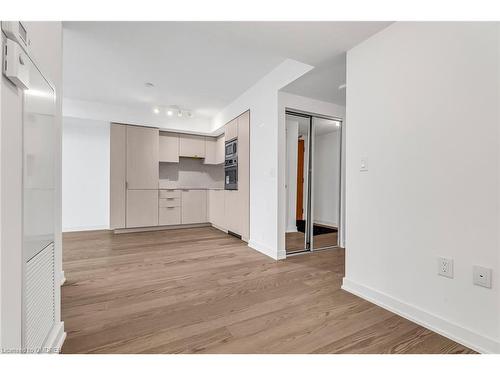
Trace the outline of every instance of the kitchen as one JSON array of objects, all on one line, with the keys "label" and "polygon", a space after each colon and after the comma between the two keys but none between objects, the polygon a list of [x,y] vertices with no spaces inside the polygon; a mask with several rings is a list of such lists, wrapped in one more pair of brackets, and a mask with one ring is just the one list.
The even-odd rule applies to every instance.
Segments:
[{"label": "kitchen", "polygon": [[248,242],[249,236],[249,134],[250,112],[246,111],[209,135],[199,135],[168,131],[161,131],[157,128],[112,123],[110,133],[110,228],[116,233],[120,233],[206,226],[212,226]]}]

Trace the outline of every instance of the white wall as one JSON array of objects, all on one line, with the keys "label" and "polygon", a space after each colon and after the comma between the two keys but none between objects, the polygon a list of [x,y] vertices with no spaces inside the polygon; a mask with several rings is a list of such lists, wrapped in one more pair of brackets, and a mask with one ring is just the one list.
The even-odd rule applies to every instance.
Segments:
[{"label": "white wall", "polygon": [[285,86],[313,68],[309,65],[287,59],[265,76],[229,105],[214,118],[213,125],[213,130],[220,128],[229,121],[250,108],[250,235],[249,246],[276,259],[285,257],[284,245],[278,253],[278,220],[282,221],[281,227],[284,232],[286,218],[286,192],[283,192],[283,200],[280,213],[282,217],[278,217],[278,174],[284,191],[285,187],[286,157],[283,153],[281,164],[278,164],[278,145],[281,141],[284,154],[285,152],[284,113],[281,119],[283,128],[282,134],[278,132],[280,118],[278,108],[278,90]]},{"label": "white wall", "polygon": [[286,119],[286,133],[287,143],[286,148],[287,156],[287,183],[286,187],[287,191],[287,211],[286,232],[297,232],[296,220],[297,192],[297,172],[298,150],[298,128],[299,124],[298,121],[290,119]]},{"label": "white wall", "polygon": [[[349,51],[347,58],[347,239],[345,288],[478,350],[485,352],[500,352],[500,321],[499,248],[500,160],[499,71],[500,31],[498,23],[396,23]],[[472,268],[475,264],[491,267],[493,271],[493,289],[488,289],[472,285]],[[455,279],[437,276],[437,260],[439,256],[454,258]],[[361,157],[368,157],[368,172],[359,172]]]},{"label": "white wall", "polygon": [[[318,114],[341,119],[345,119],[345,107],[333,103],[325,102],[281,91],[280,90],[278,98],[278,177],[277,181],[278,193],[278,226],[277,230],[278,242],[278,249],[279,259],[286,258],[285,242],[287,198],[287,194],[285,186],[286,182],[286,140],[285,127],[286,129],[285,112],[287,109],[314,114]],[[342,231],[340,234],[340,245],[344,244],[344,237]],[[342,196],[341,205],[344,198],[344,182],[341,187]],[[344,165],[341,169],[342,177],[342,181],[345,181],[344,176]],[[342,210],[341,226],[343,229],[342,222],[343,215],[344,210]],[[343,156],[341,160],[346,160]],[[345,121],[343,125],[345,128]]]},{"label": "white wall", "polygon": [[340,187],[339,182],[340,152],[339,154],[340,140],[340,131],[334,131],[327,133],[315,134],[313,149],[314,153],[313,160],[313,212],[314,223],[337,227],[339,224],[339,191]]},{"label": "white wall", "polygon": [[110,122],[89,120],[64,117],[63,122],[62,195],[63,203],[62,222],[63,231],[71,231],[109,228],[109,188],[110,168]]}]

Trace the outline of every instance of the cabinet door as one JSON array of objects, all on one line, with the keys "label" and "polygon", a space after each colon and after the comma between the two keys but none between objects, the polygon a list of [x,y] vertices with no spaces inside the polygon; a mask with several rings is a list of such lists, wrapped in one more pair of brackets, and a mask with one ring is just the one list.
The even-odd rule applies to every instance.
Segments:
[{"label": "cabinet door", "polygon": [[157,189],[159,180],[159,161],[158,157],[159,143],[159,130],[157,129],[134,126],[127,126],[127,189]]},{"label": "cabinet door", "polygon": [[204,164],[217,164],[216,155],[217,140],[215,138],[211,137],[205,137],[205,155]]},{"label": "cabinet door", "polygon": [[249,199],[250,193],[250,118],[250,112],[248,111],[238,117],[238,185],[239,201],[241,209],[240,213],[241,235],[244,240],[248,240],[249,236],[249,209],[250,203]]},{"label": "cabinet door", "polygon": [[216,154],[215,158],[216,160],[216,164],[223,164],[225,161],[225,137],[226,136],[222,135],[217,138],[216,145]]},{"label": "cabinet door", "polygon": [[225,125],[225,137],[226,141],[228,141],[238,137],[238,123],[236,118]]},{"label": "cabinet door", "polygon": [[204,158],[205,156],[205,137],[191,135],[181,134],[179,137],[179,156],[183,157]]},{"label": "cabinet door", "polygon": [[127,190],[126,228],[156,226],[158,225],[158,190]]},{"label": "cabinet door", "polygon": [[207,194],[206,190],[183,190],[181,194],[181,214],[182,218],[181,220],[182,224],[207,223]]},{"label": "cabinet door", "polygon": [[226,226],[227,230],[237,234],[241,235],[241,204],[240,195],[238,190],[224,190],[225,210],[225,214]]},{"label": "cabinet door", "polygon": [[110,229],[124,228],[126,221],[126,147],[126,132],[127,128],[125,125],[111,124],[110,131]]},{"label": "cabinet door", "polygon": [[208,210],[209,222],[218,227],[222,229],[226,229],[225,218],[225,205],[224,190],[210,190],[208,193]]},{"label": "cabinet door", "polygon": [[170,162],[179,163],[179,135],[172,133],[159,133],[159,162]]}]

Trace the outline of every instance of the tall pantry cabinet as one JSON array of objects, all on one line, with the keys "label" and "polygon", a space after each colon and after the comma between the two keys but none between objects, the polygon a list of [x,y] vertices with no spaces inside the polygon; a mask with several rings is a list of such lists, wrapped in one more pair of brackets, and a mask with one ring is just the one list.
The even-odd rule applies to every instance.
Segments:
[{"label": "tall pantry cabinet", "polygon": [[158,225],[158,191],[159,171],[158,167],[159,159],[158,153],[159,149],[159,129],[117,124],[112,123],[111,128],[111,146],[110,203],[110,229],[145,227]]}]

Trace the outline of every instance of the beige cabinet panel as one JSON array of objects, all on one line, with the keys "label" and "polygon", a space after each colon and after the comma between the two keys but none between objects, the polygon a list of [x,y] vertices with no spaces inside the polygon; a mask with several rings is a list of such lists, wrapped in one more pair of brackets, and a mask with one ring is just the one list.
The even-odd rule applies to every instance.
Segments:
[{"label": "beige cabinet panel", "polygon": [[171,133],[159,132],[159,162],[170,162],[179,163],[179,135],[175,133]]},{"label": "beige cabinet panel", "polygon": [[181,205],[181,198],[177,198],[174,197],[170,198],[160,198],[159,201],[159,207],[180,207]]},{"label": "beige cabinet panel", "polygon": [[181,224],[181,207],[177,206],[171,206],[167,207],[160,207],[159,210],[159,225],[177,225]]},{"label": "beige cabinet panel", "polygon": [[127,190],[126,228],[157,226],[158,224],[158,190]]},{"label": "beige cabinet panel", "polygon": [[126,126],[117,124],[111,124],[110,131],[110,229],[125,228],[126,218],[126,130],[127,130]]},{"label": "beige cabinet panel", "polygon": [[180,134],[179,137],[179,156],[183,157],[204,158],[205,156],[205,137],[192,135]]},{"label": "beige cabinet panel", "polygon": [[181,224],[207,223],[207,190],[182,190],[181,195]]},{"label": "beige cabinet panel", "polygon": [[181,192],[180,190],[162,189],[163,190],[159,190],[159,198],[181,198]]},{"label": "beige cabinet panel", "polygon": [[215,158],[216,162],[215,164],[223,164],[225,161],[225,137],[226,136],[222,135],[217,138],[216,145],[216,154]]},{"label": "beige cabinet panel", "polygon": [[225,215],[226,229],[232,232],[237,234],[242,235],[241,212],[241,200],[240,195],[238,190],[224,190],[225,211]]},{"label": "beige cabinet panel", "polygon": [[250,151],[250,112],[248,111],[237,117],[238,127],[238,190],[241,208],[240,215],[241,235],[244,240],[249,240],[250,202]]},{"label": "beige cabinet panel", "polygon": [[127,156],[126,160],[127,166],[127,189],[157,189],[159,180],[159,164],[158,157],[159,143],[158,139],[160,130],[156,129],[134,126],[127,126]]},{"label": "beige cabinet panel", "polygon": [[204,164],[218,164],[217,161],[217,139],[213,137],[205,137],[205,155]]},{"label": "beige cabinet panel", "polygon": [[236,118],[225,125],[225,140],[228,141],[238,137],[238,123]]},{"label": "beige cabinet panel", "polygon": [[208,212],[209,222],[218,227],[222,229],[226,229],[225,214],[225,199],[224,190],[208,190]]}]

